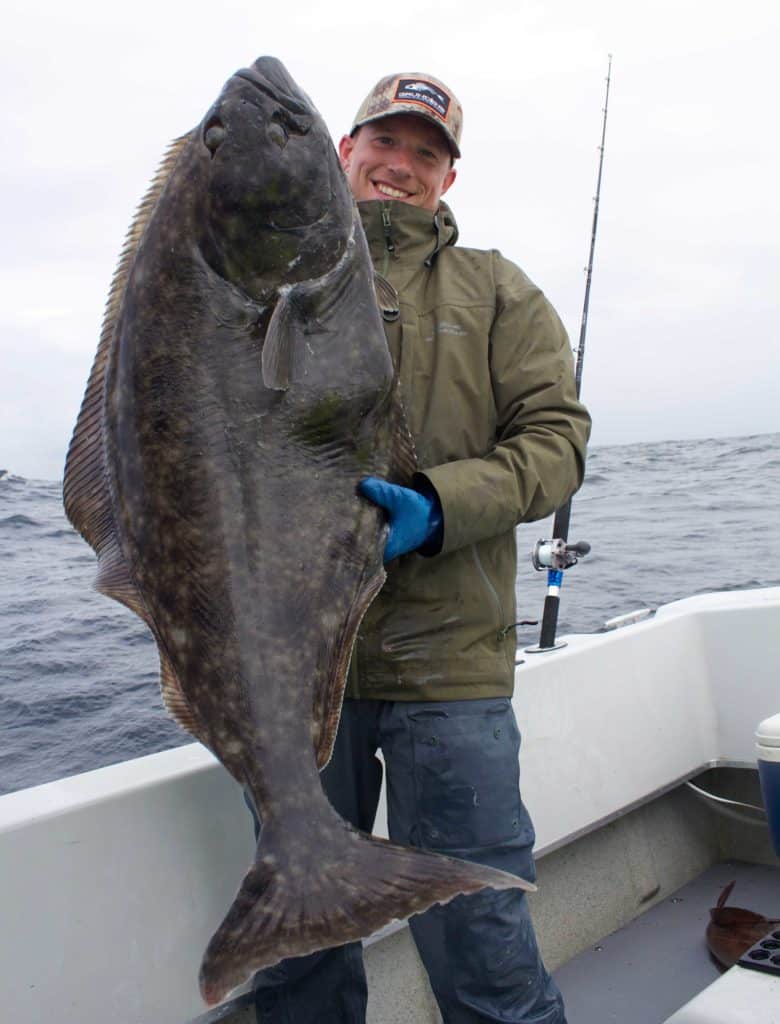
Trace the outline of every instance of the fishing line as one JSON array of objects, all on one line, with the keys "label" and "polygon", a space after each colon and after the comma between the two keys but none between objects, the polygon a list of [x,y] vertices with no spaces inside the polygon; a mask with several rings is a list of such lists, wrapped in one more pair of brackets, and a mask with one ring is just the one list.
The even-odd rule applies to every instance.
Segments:
[{"label": "fishing line", "polygon": [[[538,653],[561,648],[566,644],[555,641],[564,571],[576,564],[578,560],[590,551],[590,545],[583,541],[576,544],[567,544],[568,538],[572,499],[570,498],[555,514],[553,525],[553,541],[541,540],[536,544],[532,557],[534,568],[540,571],[547,567],[547,594],[545,599],[539,643],[537,647],[526,648],[527,653]],[[608,69],[604,107],[596,192],[594,199],[594,210],[581,326],[575,364],[575,382],[577,399],[580,395],[590,295],[597,229],[604,154],[612,58],[611,53],[608,57]]]}]

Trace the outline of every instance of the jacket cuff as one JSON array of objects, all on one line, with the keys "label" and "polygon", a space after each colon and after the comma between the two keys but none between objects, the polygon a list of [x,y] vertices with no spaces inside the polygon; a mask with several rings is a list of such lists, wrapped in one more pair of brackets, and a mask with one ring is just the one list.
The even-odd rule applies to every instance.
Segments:
[{"label": "jacket cuff", "polygon": [[424,553],[436,554],[448,552],[513,529],[516,521],[517,493],[506,494],[501,493],[507,486],[507,479],[501,474],[491,472],[484,460],[466,459],[440,465],[417,475],[425,479],[429,488],[437,494],[442,510],[443,530],[438,550]]},{"label": "jacket cuff", "polygon": [[431,557],[441,552],[444,528],[443,521],[443,511],[439,495],[427,477],[421,473],[415,473],[412,480],[412,488],[430,500],[433,504],[430,520],[434,524],[434,529],[428,538],[415,552],[426,557]]}]

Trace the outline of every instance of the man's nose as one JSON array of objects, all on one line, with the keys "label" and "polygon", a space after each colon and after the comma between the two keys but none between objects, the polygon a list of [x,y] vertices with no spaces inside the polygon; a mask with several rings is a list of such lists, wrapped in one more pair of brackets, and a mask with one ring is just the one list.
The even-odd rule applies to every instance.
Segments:
[{"label": "man's nose", "polygon": [[388,168],[397,174],[402,175],[409,175],[412,170],[412,165],[410,153],[405,147],[400,147],[394,150],[388,162]]}]

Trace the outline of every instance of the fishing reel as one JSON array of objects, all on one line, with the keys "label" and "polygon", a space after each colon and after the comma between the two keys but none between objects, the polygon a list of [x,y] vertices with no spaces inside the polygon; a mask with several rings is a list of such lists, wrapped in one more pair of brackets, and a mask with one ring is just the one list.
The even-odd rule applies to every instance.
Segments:
[{"label": "fishing reel", "polygon": [[558,538],[553,540],[539,540],[536,544],[532,553],[532,564],[537,571],[548,569],[560,571],[570,568],[578,562],[579,558],[588,554],[592,547],[586,542],[579,542],[575,544],[567,544],[565,540]]}]

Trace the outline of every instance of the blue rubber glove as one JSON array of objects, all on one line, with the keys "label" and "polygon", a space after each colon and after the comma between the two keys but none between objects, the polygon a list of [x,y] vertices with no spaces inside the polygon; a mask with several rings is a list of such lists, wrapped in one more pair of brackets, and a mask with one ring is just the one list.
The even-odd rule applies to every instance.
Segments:
[{"label": "blue rubber glove", "polygon": [[421,549],[423,554],[434,554],[440,548],[443,530],[443,518],[440,502],[434,490],[427,493],[396,485],[375,477],[367,477],[360,481],[357,488],[360,494],[386,511],[388,515],[390,530],[383,557],[385,564],[404,554]]}]

